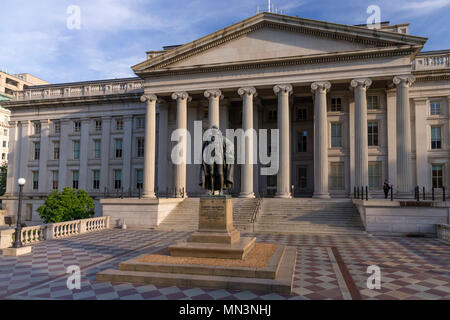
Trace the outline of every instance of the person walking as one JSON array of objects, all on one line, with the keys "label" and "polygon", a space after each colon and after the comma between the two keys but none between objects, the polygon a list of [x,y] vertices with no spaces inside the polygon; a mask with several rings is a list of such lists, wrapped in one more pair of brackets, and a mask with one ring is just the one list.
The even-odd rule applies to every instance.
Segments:
[{"label": "person walking", "polygon": [[389,179],[385,179],[383,186],[383,190],[385,195],[385,199],[387,199],[389,194],[389,190],[391,189],[391,186],[388,180]]}]

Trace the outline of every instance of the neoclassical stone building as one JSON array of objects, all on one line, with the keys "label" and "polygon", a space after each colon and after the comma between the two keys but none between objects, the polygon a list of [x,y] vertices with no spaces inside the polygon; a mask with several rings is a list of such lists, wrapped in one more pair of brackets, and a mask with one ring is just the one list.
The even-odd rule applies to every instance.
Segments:
[{"label": "neoclassical stone building", "polygon": [[[390,179],[397,197],[411,195],[416,185],[427,188],[447,186],[450,180],[449,117],[450,89],[449,51],[420,52],[428,39],[408,34],[408,24],[394,25],[383,24],[381,30],[372,30],[362,26],[343,25],[269,13],[261,13],[250,18],[184,45],[167,47],[161,51],[148,51],[146,61],[132,67],[138,78],[133,78],[38,86],[16,93],[13,101],[3,104],[11,110],[8,185],[4,202],[13,210],[18,189],[16,183],[17,177],[25,177],[28,182],[25,187],[26,199],[24,208],[27,219],[35,219],[34,211],[52,189],[61,189],[66,186],[84,189],[97,198],[121,194],[137,196],[141,188],[144,198],[163,196],[195,196],[204,193],[199,186],[199,164],[175,165],[171,162],[171,133],[178,128],[186,128],[194,136],[194,121],[201,121],[204,129],[216,124],[223,132],[226,128],[261,129],[279,129],[280,168],[276,176],[260,175],[261,164],[236,166],[234,191],[235,196],[252,197],[256,194],[273,195],[279,197],[349,197],[355,186],[368,186],[373,197],[380,196],[383,179]],[[247,143],[247,153],[254,147]],[[188,143],[181,146],[188,152]],[[193,143],[189,152],[195,153]]]}]

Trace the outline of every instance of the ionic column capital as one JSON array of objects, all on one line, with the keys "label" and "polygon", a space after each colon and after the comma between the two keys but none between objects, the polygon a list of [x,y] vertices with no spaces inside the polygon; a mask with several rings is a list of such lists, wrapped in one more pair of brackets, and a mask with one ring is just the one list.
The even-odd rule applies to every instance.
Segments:
[{"label": "ionic column capital", "polygon": [[411,75],[398,75],[400,76],[396,76],[393,78],[393,82],[397,87],[403,85],[409,87],[414,83],[416,79],[415,76]]},{"label": "ionic column capital", "polygon": [[187,92],[173,92],[171,96],[173,100],[187,100],[188,102],[192,101],[192,96],[191,98]]},{"label": "ionic column capital", "polygon": [[360,78],[358,79],[353,79],[350,84],[351,88],[362,87],[363,89],[367,89],[371,86],[372,82],[372,80],[368,78]]},{"label": "ionic column capital", "polygon": [[222,99],[225,97],[222,94],[221,90],[217,89],[209,89],[211,90],[207,90],[204,92],[204,96],[209,99],[213,99],[217,98]]},{"label": "ionic column capital", "polygon": [[285,93],[292,94],[293,88],[291,84],[278,84],[273,87],[274,94],[275,93],[277,95],[280,93]]},{"label": "ionic column capital", "polygon": [[238,94],[242,97],[244,95],[252,96],[255,97],[257,96],[257,92],[255,88],[253,87],[243,87],[238,89]]},{"label": "ionic column capital", "polygon": [[311,85],[311,89],[314,94],[317,90],[322,91],[328,92],[328,91],[331,87],[331,83],[328,81],[316,81],[318,82],[313,82]]},{"label": "ionic column capital", "polygon": [[147,95],[142,95],[140,99],[141,102],[145,102],[156,103],[156,102],[158,99],[158,97],[154,94],[145,94]]}]

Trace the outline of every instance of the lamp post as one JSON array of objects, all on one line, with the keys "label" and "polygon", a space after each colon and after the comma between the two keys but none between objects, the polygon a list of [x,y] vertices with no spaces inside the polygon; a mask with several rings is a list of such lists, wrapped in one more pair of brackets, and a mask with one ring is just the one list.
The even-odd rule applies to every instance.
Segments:
[{"label": "lamp post", "polygon": [[23,187],[26,182],[27,181],[23,178],[18,178],[19,190],[18,210],[17,219],[17,224],[15,234],[15,240],[13,244],[13,248],[21,248],[22,246],[21,234],[22,228],[21,217],[22,197]]}]

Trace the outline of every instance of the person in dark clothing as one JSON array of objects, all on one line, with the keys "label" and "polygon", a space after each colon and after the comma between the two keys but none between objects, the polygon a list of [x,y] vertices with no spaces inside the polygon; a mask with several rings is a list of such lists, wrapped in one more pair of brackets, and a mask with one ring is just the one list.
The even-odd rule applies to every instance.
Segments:
[{"label": "person in dark clothing", "polygon": [[386,178],[383,185],[383,190],[385,195],[385,199],[387,199],[389,194],[389,190],[391,189],[391,186],[388,180]]}]

